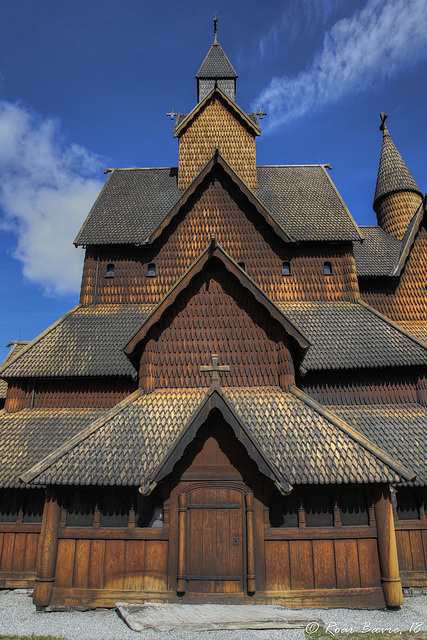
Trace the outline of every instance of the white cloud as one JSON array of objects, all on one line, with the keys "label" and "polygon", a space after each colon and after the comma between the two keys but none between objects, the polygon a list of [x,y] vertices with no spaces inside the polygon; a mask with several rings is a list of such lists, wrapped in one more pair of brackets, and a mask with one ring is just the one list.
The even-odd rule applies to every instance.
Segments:
[{"label": "white cloud", "polygon": [[261,104],[268,113],[269,119],[265,126],[266,131],[274,129],[290,120],[301,117],[308,112],[318,111],[352,93],[358,92],[426,59],[425,35],[427,31],[427,0],[368,0],[364,8],[349,18],[339,20],[324,36],[323,47],[315,56],[310,66],[295,77],[274,77],[269,84],[253,102],[253,108]]},{"label": "white cloud", "polygon": [[81,276],[83,252],[74,248],[72,243],[82,222],[102,187],[102,180],[95,178],[101,175],[103,166],[99,158],[82,147],[75,144],[67,144],[61,134],[59,121],[52,117],[42,118],[23,105],[0,101],[0,169],[2,177],[0,192],[1,227],[15,233],[18,243],[11,254],[22,262],[24,276],[34,283],[42,285],[47,293],[58,295],[78,292]]}]

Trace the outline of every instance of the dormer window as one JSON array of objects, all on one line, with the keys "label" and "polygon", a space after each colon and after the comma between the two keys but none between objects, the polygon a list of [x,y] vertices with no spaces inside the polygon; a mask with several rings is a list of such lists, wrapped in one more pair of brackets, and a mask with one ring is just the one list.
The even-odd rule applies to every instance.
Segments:
[{"label": "dormer window", "polygon": [[332,275],[332,264],[329,262],[325,262],[324,265],[323,269],[324,275]]},{"label": "dormer window", "polygon": [[245,262],[241,262],[243,261],[239,262],[238,261],[238,265],[243,271],[247,271],[246,270]]},{"label": "dormer window", "polygon": [[291,275],[291,263],[289,262],[283,262],[282,267],[282,274],[283,276],[287,276]]},{"label": "dormer window", "polygon": [[156,275],[156,264],[154,263],[150,263],[148,264],[147,273],[147,277],[155,277]]},{"label": "dormer window", "polygon": [[113,278],[115,274],[115,265],[111,263],[107,265],[106,277],[109,278]]}]

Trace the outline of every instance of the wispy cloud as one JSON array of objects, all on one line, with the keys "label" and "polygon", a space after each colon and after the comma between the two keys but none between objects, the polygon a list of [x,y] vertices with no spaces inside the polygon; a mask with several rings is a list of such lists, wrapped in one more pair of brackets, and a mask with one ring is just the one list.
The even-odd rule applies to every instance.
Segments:
[{"label": "wispy cloud", "polygon": [[339,0],[300,0],[297,2],[286,2],[279,22],[271,27],[269,31],[261,35],[257,43],[257,49],[259,55],[263,60],[271,51],[272,55],[284,40],[289,48],[303,32],[305,38],[310,38],[315,30],[324,28],[327,20],[332,13],[336,10]]},{"label": "wispy cloud", "polygon": [[294,77],[274,77],[269,84],[253,102],[254,109],[260,105],[268,111],[269,119],[264,130],[268,132],[293,119],[302,117],[307,113],[321,110],[350,94],[355,93],[393,76],[400,71],[427,59],[427,49],[425,45],[425,35],[427,31],[427,0],[368,0],[364,8],[356,12],[349,18],[341,19],[325,34],[322,50],[317,53],[308,68]]},{"label": "wispy cloud", "polygon": [[75,249],[72,243],[83,220],[101,187],[102,164],[99,158],[82,147],[65,141],[58,120],[52,117],[42,118],[21,104],[0,101],[0,167],[2,178],[0,186],[0,227],[16,234],[16,246],[12,248],[12,255],[23,263],[23,275],[34,283],[41,285],[47,293],[59,295],[72,293],[78,291],[81,276],[82,252]]}]

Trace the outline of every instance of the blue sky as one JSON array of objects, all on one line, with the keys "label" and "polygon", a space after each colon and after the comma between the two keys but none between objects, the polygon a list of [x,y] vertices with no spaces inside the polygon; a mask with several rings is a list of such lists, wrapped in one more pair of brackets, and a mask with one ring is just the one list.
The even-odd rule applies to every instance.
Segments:
[{"label": "blue sky", "polygon": [[0,30],[0,257],[1,270],[0,361],[7,355],[7,340],[32,339],[77,303],[83,250],[73,248],[73,240],[105,180],[104,167],[177,166],[178,148],[167,111],[187,112],[196,104],[196,73],[213,40],[212,16],[218,8],[219,40],[238,74],[237,102],[244,110],[263,108],[269,115],[261,121],[264,133],[257,143],[257,164],[295,164],[332,163],[331,176],[358,224],[375,224],[372,203],[381,144],[379,111],[387,111],[389,131],[421,190],[426,190],[427,129],[426,125],[427,73],[427,0],[285,0],[267,3],[251,0],[229,0],[221,6],[217,0],[194,0],[151,2],[141,0],[74,0],[73,4],[54,0],[2,0]]}]

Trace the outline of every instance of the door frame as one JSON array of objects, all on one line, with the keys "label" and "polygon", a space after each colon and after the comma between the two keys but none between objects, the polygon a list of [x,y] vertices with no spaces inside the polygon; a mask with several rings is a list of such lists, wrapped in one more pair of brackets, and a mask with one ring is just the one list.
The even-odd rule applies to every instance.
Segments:
[{"label": "door frame", "polygon": [[242,493],[242,543],[244,547],[242,554],[242,578],[248,594],[255,594],[255,576],[254,531],[254,494],[243,482],[229,481],[199,481],[190,484],[181,490],[178,496],[178,556],[177,579],[177,594],[182,595],[186,593],[187,573],[187,538],[188,516],[188,494],[197,489],[232,489]]}]

